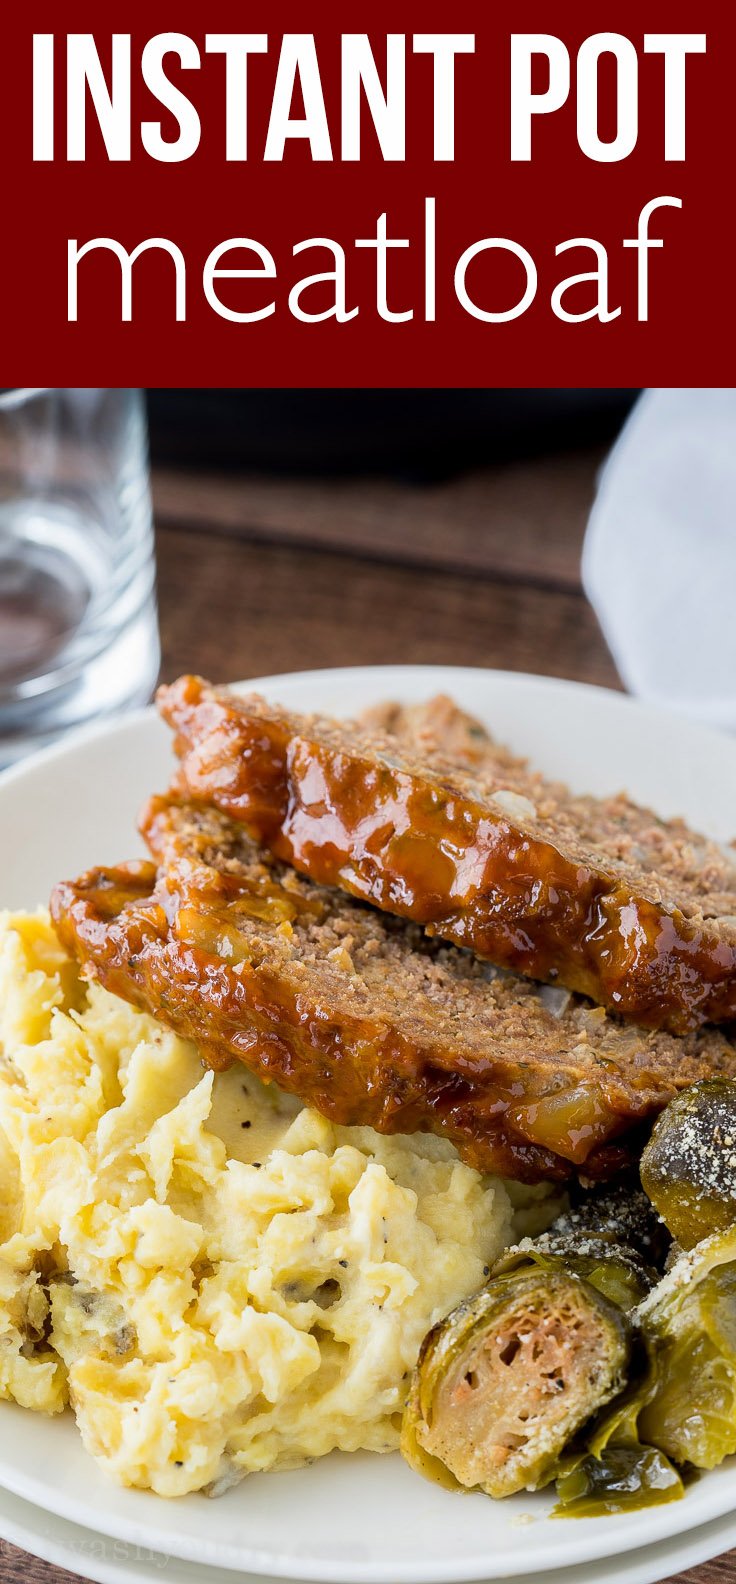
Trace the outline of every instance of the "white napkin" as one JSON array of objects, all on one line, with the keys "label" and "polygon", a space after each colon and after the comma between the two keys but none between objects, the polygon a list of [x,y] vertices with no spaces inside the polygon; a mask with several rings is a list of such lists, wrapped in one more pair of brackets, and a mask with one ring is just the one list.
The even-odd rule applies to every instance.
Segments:
[{"label": "white napkin", "polygon": [[585,591],[596,612],[624,684],[632,693],[726,728],[736,729],[736,389],[649,389],[640,397],[602,472],[584,543],[582,570]]}]

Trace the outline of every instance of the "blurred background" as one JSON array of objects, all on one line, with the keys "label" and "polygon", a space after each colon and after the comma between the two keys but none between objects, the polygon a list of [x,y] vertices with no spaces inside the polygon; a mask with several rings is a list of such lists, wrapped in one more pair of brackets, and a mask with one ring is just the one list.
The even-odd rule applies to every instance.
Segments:
[{"label": "blurred background", "polygon": [[387,662],[465,664],[537,671],[618,686],[617,672],[581,585],[581,546],[600,464],[637,397],[634,390],[523,390],[313,391],[156,390],[147,392],[164,677],[192,668],[219,679],[314,667]]},{"label": "blurred background", "polygon": [[157,682],[189,669],[221,681],[313,668],[386,663],[456,664],[536,672],[609,686],[736,731],[736,627],[732,612],[736,572],[736,389],[389,390],[53,389],[0,390],[0,764],[7,764],[81,723],[146,702]]},{"label": "blurred background", "polygon": [[279,390],[157,389],[146,391],[153,460],[292,474],[388,474],[425,480],[448,478],[468,468],[604,444],[616,434],[639,392],[633,389],[521,389],[479,390]]}]

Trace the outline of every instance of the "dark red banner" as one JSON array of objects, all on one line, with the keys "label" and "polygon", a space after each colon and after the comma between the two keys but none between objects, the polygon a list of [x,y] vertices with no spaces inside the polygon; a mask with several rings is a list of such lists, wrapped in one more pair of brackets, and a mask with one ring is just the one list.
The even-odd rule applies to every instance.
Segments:
[{"label": "dark red banner", "polygon": [[5,11],[2,61],[5,241],[2,253],[3,365],[17,383],[198,385],[571,385],[728,384],[736,327],[726,236],[731,230],[733,22],[714,0],[609,5],[604,14],[584,4],[374,3],[337,14],[334,6],[285,4],[131,5],[68,0],[64,7],[38,3]]}]

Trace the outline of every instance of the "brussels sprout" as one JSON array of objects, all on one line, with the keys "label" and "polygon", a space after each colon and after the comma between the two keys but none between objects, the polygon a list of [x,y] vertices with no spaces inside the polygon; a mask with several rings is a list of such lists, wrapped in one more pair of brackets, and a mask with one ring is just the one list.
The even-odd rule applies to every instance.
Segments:
[{"label": "brussels sprout", "polygon": [[549,1231],[533,1241],[527,1240],[505,1252],[494,1265],[493,1274],[499,1275],[533,1265],[549,1271],[562,1271],[585,1280],[612,1303],[626,1312],[635,1308],[655,1284],[656,1274],[630,1249],[622,1247],[614,1250],[610,1243],[591,1237],[576,1237],[556,1233],[556,1223]]},{"label": "brussels sprout", "polygon": [[585,1279],[606,1297],[626,1311],[633,1309],[657,1281],[671,1240],[667,1231],[641,1190],[628,1187],[616,1187],[587,1194],[575,1205],[558,1216],[548,1231],[534,1240],[526,1239],[503,1254],[494,1266],[494,1274],[517,1269],[525,1264],[535,1263],[547,1269],[564,1269]]},{"label": "brussels sprout", "polygon": [[663,1269],[671,1241],[670,1235],[646,1194],[637,1186],[620,1185],[592,1191],[583,1195],[555,1220],[551,1229],[555,1236],[565,1236],[578,1242],[584,1237],[592,1237],[633,1253],[656,1273]]},{"label": "brussels sprout", "polygon": [[480,1488],[495,1498],[544,1485],[554,1477],[562,1450],[593,1414],[620,1392],[625,1382],[633,1334],[625,1314],[589,1282],[558,1264],[545,1268],[537,1262],[492,1278],[487,1288],[434,1327],[425,1340],[413,1378],[404,1417],[401,1447],[406,1460],[419,1472],[449,1487]]},{"label": "brussels sprout", "polygon": [[639,1423],[641,1413],[657,1390],[657,1366],[655,1353],[647,1338],[640,1334],[635,1337],[630,1370],[631,1380],[625,1391],[599,1416],[595,1424],[586,1430],[585,1443],[578,1451],[562,1458],[556,1476],[558,1504],[553,1513],[553,1517],[585,1517],[635,1510],[680,1498],[684,1493],[682,1479],[663,1451],[640,1440]]},{"label": "brussels sprout", "polygon": [[724,1233],[716,1233],[688,1253],[682,1253],[663,1280],[641,1302],[634,1317],[641,1329],[638,1347],[646,1349],[646,1368],[638,1367],[635,1350],[631,1370],[634,1384],[601,1416],[581,1455],[561,1460],[558,1476],[559,1516],[582,1516],[629,1509],[677,1498],[683,1492],[682,1479],[673,1465],[713,1468],[736,1449],[736,1227]]},{"label": "brussels sprout", "polygon": [[569,1473],[560,1477],[557,1482],[558,1505],[553,1511],[553,1517],[590,1517],[634,1510],[678,1499],[684,1494],[682,1479],[667,1457],[656,1448],[635,1443],[631,1445],[614,1445],[604,1450],[599,1457],[590,1454],[582,1458]]},{"label": "brussels sprout", "polygon": [[724,1232],[736,1222],[736,1081],[714,1077],[683,1090],[664,1110],[655,1125],[641,1160],[641,1178],[643,1187],[675,1239],[687,1250],[715,1232]]},{"label": "brussels sprout", "polygon": [[636,1316],[656,1351],[656,1388],[637,1419],[639,1433],[678,1463],[711,1469],[736,1450],[736,1228],[712,1235],[680,1258],[656,1289],[641,1303]]}]

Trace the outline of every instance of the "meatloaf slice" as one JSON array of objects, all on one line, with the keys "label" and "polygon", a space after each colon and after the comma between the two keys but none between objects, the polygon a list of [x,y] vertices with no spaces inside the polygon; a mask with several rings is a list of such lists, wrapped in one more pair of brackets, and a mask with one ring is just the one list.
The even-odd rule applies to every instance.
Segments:
[{"label": "meatloaf slice", "polygon": [[648,1026],[682,1033],[707,1021],[723,1022],[736,1017],[736,852],[696,834],[679,821],[665,822],[621,796],[607,799],[573,796],[565,787],[544,780],[462,715],[452,720],[447,701],[404,714],[394,706],[367,725],[292,714],[253,695],[241,697],[186,676],[158,695],[161,712],[174,729],[181,763],[177,786],[193,798],[212,801],[302,873],[410,920],[507,968],[568,987]]},{"label": "meatloaf slice", "polygon": [[266,1080],[272,1079],[337,1122],[370,1125],[382,1132],[431,1131],[450,1139],[470,1165],[526,1180],[611,1175],[632,1158],[637,1127],[659,1112],[677,1090],[712,1072],[736,1073],[736,1050],[717,1029],[682,1037],[633,1028],[568,994],[503,972],[409,924],[307,881],[255,844],[242,825],[210,807],[159,797],[143,812],[142,829],[157,862],[94,871],[55,890],[51,909],[62,941],[103,984],[198,1042],[204,1058],[216,1069],[238,1059]]}]

